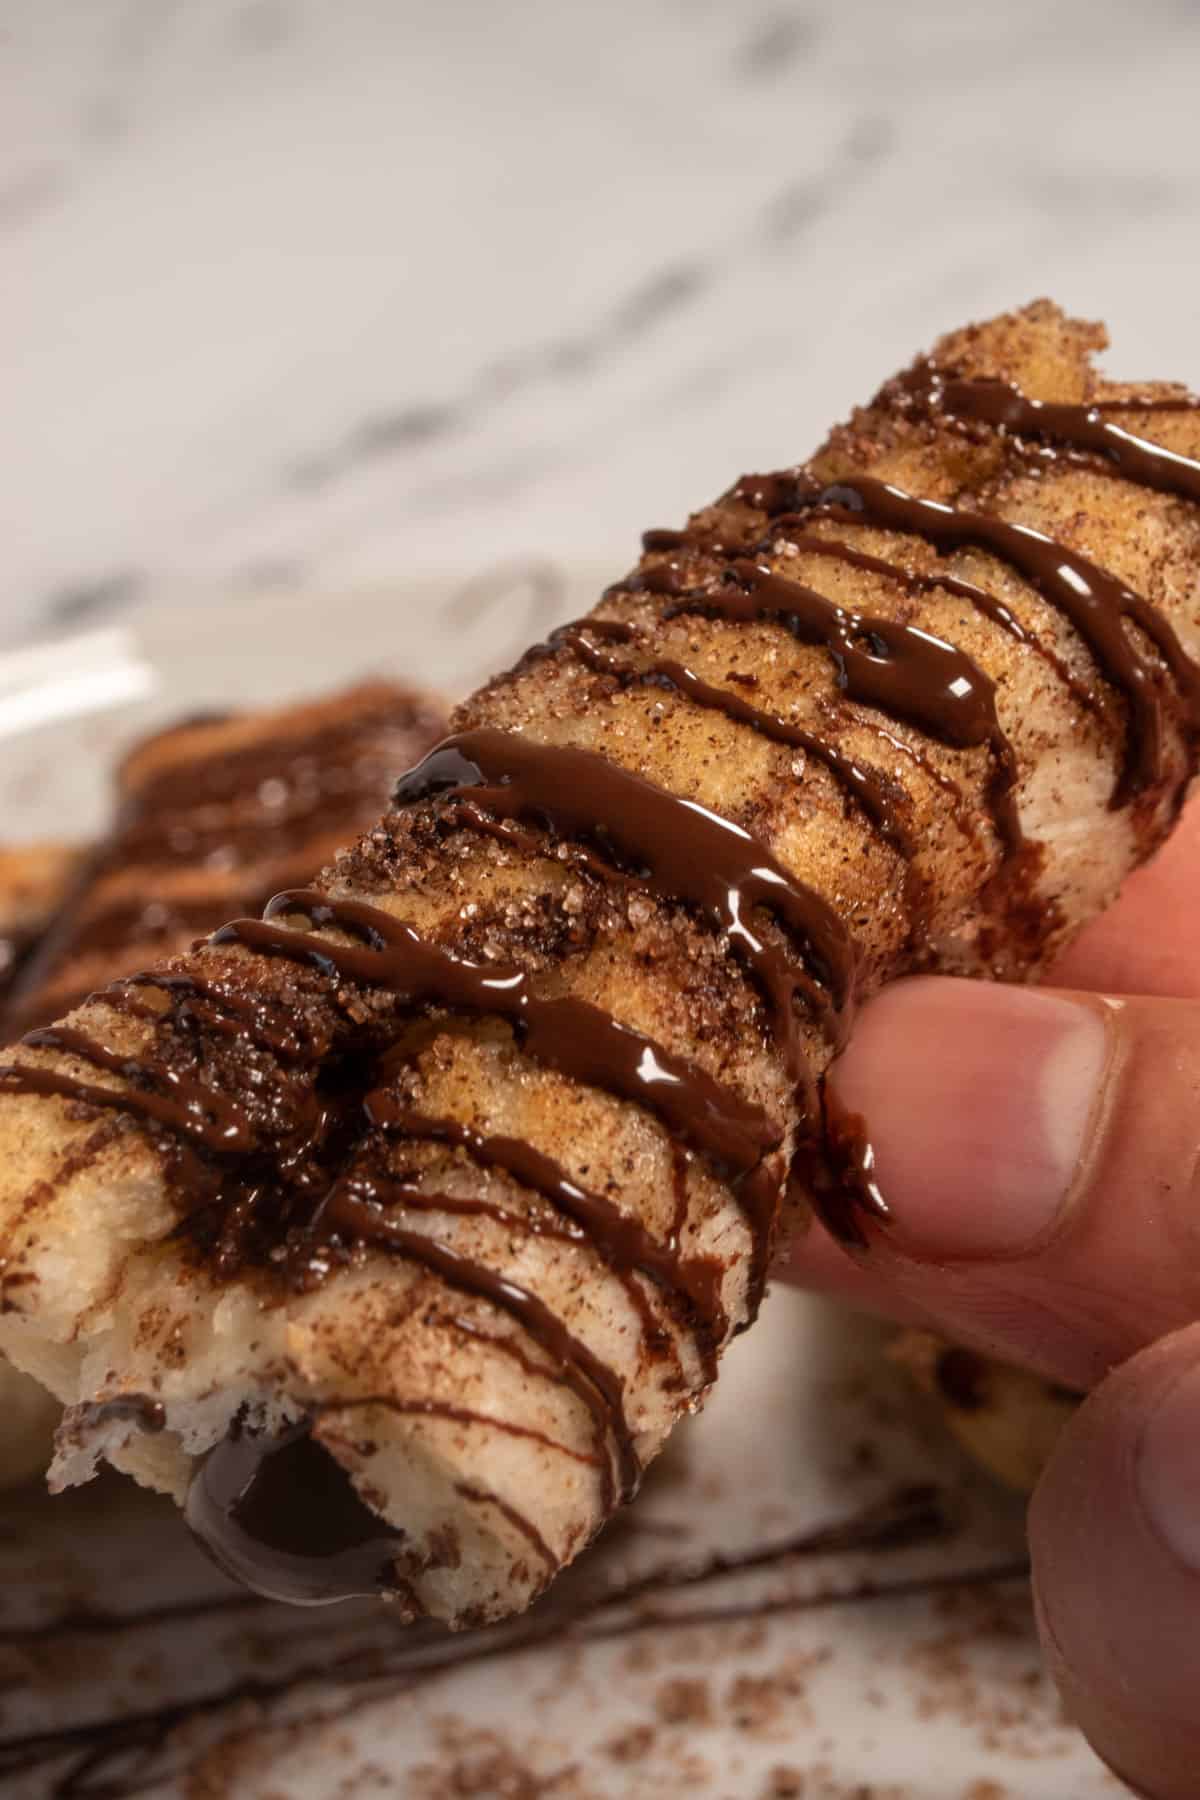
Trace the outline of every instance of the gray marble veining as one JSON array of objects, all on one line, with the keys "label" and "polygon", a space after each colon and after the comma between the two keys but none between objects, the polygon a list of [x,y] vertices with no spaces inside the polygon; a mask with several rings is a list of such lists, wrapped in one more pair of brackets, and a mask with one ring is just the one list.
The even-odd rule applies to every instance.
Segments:
[{"label": "gray marble veining", "polygon": [[2,0],[9,144],[0,179],[0,275],[6,310],[3,640],[115,617],[134,602],[297,585],[318,590],[474,568],[530,552],[586,567],[627,564],[642,524],[675,521],[742,469],[802,455],[825,426],[944,325],[1046,292],[1111,323],[1122,370],[1200,379],[1200,171],[1194,149],[1200,10],[1194,0],[1017,0],[991,7],[951,1],[610,0],[602,8],[547,0],[339,0],[92,0],[86,8]]}]

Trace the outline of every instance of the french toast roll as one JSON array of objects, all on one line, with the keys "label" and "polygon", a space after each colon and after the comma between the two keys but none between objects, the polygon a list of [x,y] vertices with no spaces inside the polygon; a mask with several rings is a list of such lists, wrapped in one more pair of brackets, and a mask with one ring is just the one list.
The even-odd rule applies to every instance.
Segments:
[{"label": "french toast roll", "polygon": [[66,842],[50,840],[0,847],[0,1008],[9,994],[64,903],[85,852]]},{"label": "french toast roll", "polygon": [[396,776],[445,729],[445,711],[432,697],[381,679],[280,708],[189,718],[158,731],[130,749],[115,772],[116,818],[104,840],[80,867],[49,934],[15,979],[3,1021],[7,1037],[49,1022],[113,979],[181,951],[235,912],[259,910],[275,891],[307,878],[376,817]]},{"label": "french toast roll", "polygon": [[400,782],[387,815],[318,879],[26,1039],[0,1080],[1,1342],[69,1403],[55,1479],[85,1479],[99,1454],[178,1497],[193,1528],[227,1566],[264,1591],[306,1601],[383,1590],[408,1612],[468,1624],[518,1610],[590,1539],[714,1378],[721,1349],[756,1315],[772,1251],[815,1185],[829,1220],[852,1236],[856,1217],[823,1169],[822,1077],[864,994],[915,968],[1028,979],[1164,837],[1193,774],[1199,716],[1200,412],[1177,386],[1118,388],[1091,369],[1104,334],[1043,304],[949,337],[796,469],[745,477],[683,529],[650,531],[637,570],[458,709],[452,735]]},{"label": "french toast roll", "polygon": [[980,1354],[920,1329],[905,1329],[888,1346],[888,1357],[906,1373],[912,1384],[932,1402],[945,1428],[974,1462],[1006,1486],[1023,1494],[1032,1494],[1065,1429],[1081,1402],[1081,1395],[1026,1370]]}]

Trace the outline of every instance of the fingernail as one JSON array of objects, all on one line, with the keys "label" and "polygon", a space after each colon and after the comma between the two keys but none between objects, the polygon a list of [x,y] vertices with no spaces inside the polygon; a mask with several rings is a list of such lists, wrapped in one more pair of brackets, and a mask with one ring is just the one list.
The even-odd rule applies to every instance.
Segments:
[{"label": "fingernail", "polygon": [[836,1104],[863,1117],[874,1154],[874,1175],[896,1246],[917,1256],[971,1259],[1019,1255],[1052,1231],[1066,1205],[1097,1119],[1110,1047],[1109,1030],[1100,1006],[1062,995],[935,977],[899,983],[865,1008],[850,1046],[829,1076]]},{"label": "fingernail", "polygon": [[1178,1378],[1144,1422],[1136,1455],[1136,1483],[1143,1511],[1167,1551],[1188,1570],[1200,1574],[1200,1364]]}]

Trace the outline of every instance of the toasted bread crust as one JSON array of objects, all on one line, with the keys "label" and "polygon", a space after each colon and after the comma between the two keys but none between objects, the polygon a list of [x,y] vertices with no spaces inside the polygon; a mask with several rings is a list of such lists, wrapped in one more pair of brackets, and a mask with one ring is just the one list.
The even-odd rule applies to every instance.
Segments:
[{"label": "toasted bread crust", "polygon": [[[376,817],[397,774],[445,730],[445,709],[433,696],[379,680],[273,710],[189,719],[155,733],[127,752],[116,775],[116,824],[87,862],[71,865],[79,878],[70,894],[60,878],[54,898],[67,904],[50,941],[16,983],[4,1027],[13,1036],[63,1015],[90,993],[127,973],[188,949],[196,938],[239,910],[257,910],[272,893],[310,875]],[[0,903],[5,868],[0,861]]]},{"label": "toasted bread crust", "polygon": [[[615,1499],[622,1440],[644,1465],[711,1380],[712,1357],[753,1314],[763,1226],[746,1202],[745,1168],[670,1122],[659,1096],[582,1075],[579,1045],[540,1053],[524,1025],[558,1001],[607,1019],[741,1119],[767,1121],[754,1170],[778,1183],[820,1126],[812,1096],[849,1017],[830,997],[842,975],[860,996],[915,968],[1016,979],[1032,977],[1170,829],[1194,768],[1200,507],[1105,462],[951,416],[892,383],[797,471],[744,481],[679,534],[655,535],[638,569],[582,623],[470,698],[454,720],[464,767],[497,730],[544,751],[579,750],[728,825],[853,940],[842,968],[830,968],[766,905],[732,926],[700,881],[613,811],[592,834],[567,828],[569,794],[519,807],[520,780],[426,782],[267,926],[234,930],[170,965],[174,976],[257,1007],[251,1031],[221,1032],[204,1004],[96,999],[69,1022],[113,1053],[103,1068],[71,1039],[27,1047],[0,1107],[0,1223],[12,1296],[0,1338],[72,1403],[151,1393],[166,1411],[161,1437],[78,1414],[60,1459],[62,1479],[86,1473],[95,1450],[181,1496],[197,1459],[241,1416],[268,1430],[303,1415],[373,1509],[404,1534],[395,1562],[410,1607],[463,1623],[519,1608],[592,1536]],[[1120,421],[1147,440],[1200,459],[1200,415],[1171,387],[1119,389],[1090,369],[1103,334],[1043,304],[943,340],[932,358],[941,375],[1002,380],[1033,400],[1130,403]],[[872,481],[974,518],[1029,527],[1137,599],[1103,643],[1053,587],[993,548],[980,525],[956,547],[880,522],[887,497]],[[675,1291],[563,1226],[563,1182],[609,1200],[688,1268],[716,1268],[720,1302],[705,1322]],[[322,1094],[355,1131],[322,1139],[330,1200],[314,1224],[261,1204],[262,1168],[287,1192],[285,1166]],[[146,1116],[170,1090],[210,1096],[203,1131],[169,1131]],[[555,1182],[522,1180],[475,1139],[527,1145],[557,1172]],[[781,1019],[768,974],[789,953],[815,997]],[[907,656],[912,679],[890,704],[861,697],[898,666]],[[248,1146],[239,1163],[214,1149],[218,1118]],[[63,1093],[30,1092],[32,1069],[61,1082]],[[620,1396],[596,1398],[598,1366]]]}]

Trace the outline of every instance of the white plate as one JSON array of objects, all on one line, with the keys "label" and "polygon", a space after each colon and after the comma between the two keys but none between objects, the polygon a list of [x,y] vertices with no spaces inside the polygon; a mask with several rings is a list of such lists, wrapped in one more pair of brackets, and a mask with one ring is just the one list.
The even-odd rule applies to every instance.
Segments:
[{"label": "white plate", "polygon": [[[113,1479],[52,1503],[36,1495],[9,1500],[0,1531],[0,1781],[12,1797],[144,1790],[183,1796],[319,1797],[400,1794],[419,1800],[570,1800],[691,1794],[725,1800],[1091,1800],[1118,1790],[1062,1717],[1039,1663],[1025,1580],[1021,1506],[973,1477],[882,1357],[874,1326],[779,1290],[757,1328],[733,1348],[706,1414],[681,1432],[629,1514],[552,1594],[546,1640],[521,1649],[501,1633],[463,1638],[404,1633],[374,1606],[295,1611],[237,1596],[189,1544],[172,1508]],[[0,663],[0,818],[6,838],[94,832],[106,813],[105,770],[117,749],[156,720],[214,704],[275,701],[382,668],[460,692],[595,593],[587,570],[568,576],[510,569],[458,587],[428,584],[342,597],[274,596],[252,606],[183,607]],[[598,1585],[787,1539],[861,1514],[913,1482],[934,1484],[954,1529],[896,1548],[797,1556],[691,1586],[652,1585],[630,1602],[590,1611]],[[24,1771],[12,1741],[51,1735]],[[74,1763],[76,1786],[57,1789]],[[112,1760],[122,1732],[131,1749]]]},{"label": "white plate", "polygon": [[0,830],[5,840],[95,832],[108,815],[110,762],[132,739],[179,714],[289,700],[370,675],[394,675],[454,696],[463,695],[555,624],[592,604],[605,576],[525,559],[497,565],[453,581],[444,576],[332,595],[278,591],[147,609],[110,628],[0,656]]}]

